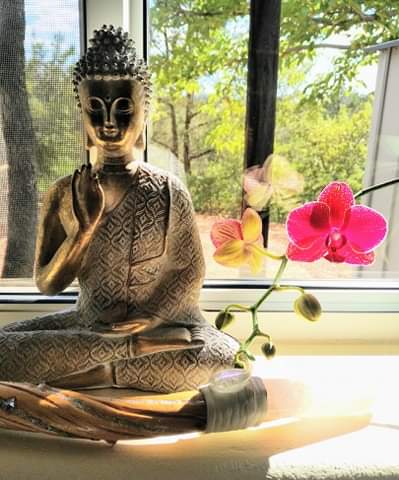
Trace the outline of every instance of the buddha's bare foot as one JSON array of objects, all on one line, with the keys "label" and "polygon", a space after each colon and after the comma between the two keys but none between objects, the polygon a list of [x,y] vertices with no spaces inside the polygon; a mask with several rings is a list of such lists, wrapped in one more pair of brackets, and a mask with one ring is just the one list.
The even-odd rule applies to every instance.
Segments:
[{"label": "buddha's bare foot", "polygon": [[72,389],[83,389],[112,387],[114,383],[113,367],[111,363],[106,364],[102,364],[88,370],[67,375],[48,382],[49,385],[59,388]]}]

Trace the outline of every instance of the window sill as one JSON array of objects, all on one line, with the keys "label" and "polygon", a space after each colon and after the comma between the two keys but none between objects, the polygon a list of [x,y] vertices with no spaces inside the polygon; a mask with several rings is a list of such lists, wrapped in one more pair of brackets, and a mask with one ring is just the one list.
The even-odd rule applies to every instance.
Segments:
[{"label": "window sill", "polygon": [[0,468],[4,478],[29,478],[33,480],[45,478],[59,478],[110,479],[135,477],[143,480],[164,477],[176,479],[181,478],[195,480],[205,478],[239,480],[243,478],[277,480],[292,478],[311,480],[318,478],[341,480],[352,478],[377,479],[399,479],[399,463],[397,452],[399,441],[399,418],[398,413],[399,391],[395,379],[399,366],[399,357],[288,357],[282,356],[269,363],[260,358],[255,367],[255,373],[267,377],[271,386],[274,379],[282,378],[303,381],[314,389],[308,407],[301,416],[293,417],[286,414],[259,427],[237,432],[207,435],[196,434],[148,440],[122,441],[112,449],[104,444],[72,440],[55,439],[18,433],[0,431],[0,442],[8,448],[0,450]]},{"label": "window sill", "polygon": [[[376,281],[363,280],[360,284],[359,280],[343,281],[292,282],[293,284],[303,286],[308,292],[317,296],[325,312],[384,312],[394,313],[399,312],[399,281],[380,280]],[[238,281],[228,280],[207,280],[201,290],[200,303],[201,308],[206,311],[218,311],[230,303],[241,303],[245,305],[250,305],[256,302],[264,292],[268,285],[263,282],[255,280],[242,280]],[[0,309],[2,304],[73,304],[76,300],[79,289],[77,284],[65,290],[62,294],[52,297],[42,296],[31,280],[0,279]],[[297,296],[295,292],[274,293],[260,309],[264,311],[283,312],[292,312],[292,303]]]},{"label": "window sill", "polygon": [[[333,290],[317,290],[313,291],[319,298],[323,307],[323,317],[316,323],[307,322],[300,319],[292,312],[292,304],[295,296],[287,293],[274,295],[277,299],[267,304],[268,311],[261,312],[259,318],[262,329],[272,335],[274,342],[277,346],[279,354],[292,355],[304,354],[309,355],[349,355],[394,355],[399,354],[399,296],[395,288],[379,290],[375,289],[366,291],[360,290],[341,291]],[[77,297],[77,289],[73,288],[56,297],[45,297],[30,287],[16,293],[11,290],[7,291],[3,288],[0,292],[0,327],[12,322],[71,308]],[[213,324],[217,311],[232,302],[250,305],[260,296],[261,289],[243,289],[203,288],[200,304],[208,321]],[[249,316],[244,313],[235,313],[236,320],[227,331],[236,338],[243,339],[248,336],[250,327]],[[350,307],[361,306],[361,310],[349,311]]]}]

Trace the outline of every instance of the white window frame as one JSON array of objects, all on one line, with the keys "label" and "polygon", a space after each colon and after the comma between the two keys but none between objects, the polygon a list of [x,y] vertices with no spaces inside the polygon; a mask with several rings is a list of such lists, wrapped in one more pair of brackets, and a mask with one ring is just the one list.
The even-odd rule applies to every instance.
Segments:
[{"label": "white window frame", "polygon": [[[294,343],[297,337],[301,343],[306,338],[311,339],[313,330],[318,345],[343,338],[349,343],[363,342],[385,343],[394,346],[394,351],[399,354],[399,281],[370,281],[362,279],[347,281],[296,282],[318,297],[329,319],[336,317],[339,321],[320,322],[310,330],[303,330],[301,321],[289,323],[289,332],[285,330],[283,317],[290,317],[295,293],[275,293],[260,310],[264,312],[275,312],[275,316],[268,316],[268,331],[273,332],[276,328],[279,333],[279,340]],[[84,27],[88,42],[93,30],[104,24],[111,24],[121,26],[131,34],[135,41],[138,55],[145,58],[147,51],[146,43],[148,26],[146,0],[82,0]],[[17,287],[10,282],[10,287],[2,287],[0,291],[0,325],[7,322],[61,309],[75,303],[78,292],[77,287],[71,287],[64,293],[55,297],[41,296],[33,286]],[[218,311],[230,303],[253,304],[267,288],[267,282],[251,280],[225,281],[207,280],[201,292],[200,307],[206,312],[209,319]],[[351,314],[357,321],[352,333],[346,329],[342,332],[342,319],[350,322]],[[242,327],[238,326],[229,331],[238,337],[243,336]]]}]

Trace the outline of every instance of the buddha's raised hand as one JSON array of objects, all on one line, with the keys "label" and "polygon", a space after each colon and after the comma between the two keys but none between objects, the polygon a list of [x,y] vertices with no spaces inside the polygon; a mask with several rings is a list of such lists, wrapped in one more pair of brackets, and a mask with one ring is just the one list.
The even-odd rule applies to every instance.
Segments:
[{"label": "buddha's raised hand", "polygon": [[86,232],[93,231],[103,215],[105,204],[105,199],[103,190],[97,177],[93,174],[91,164],[82,165],[80,169],[75,171],[73,175],[71,184],[72,188],[72,201],[74,214],[79,224],[79,228],[81,232]]}]

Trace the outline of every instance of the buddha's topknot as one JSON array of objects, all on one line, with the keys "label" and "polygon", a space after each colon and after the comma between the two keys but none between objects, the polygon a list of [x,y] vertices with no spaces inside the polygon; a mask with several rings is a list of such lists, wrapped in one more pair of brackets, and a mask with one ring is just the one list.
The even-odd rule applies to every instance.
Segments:
[{"label": "buddha's topknot", "polygon": [[79,109],[81,106],[79,101],[78,88],[79,83],[84,79],[126,79],[131,78],[139,82],[144,86],[145,96],[145,108],[147,113],[151,95],[151,88],[150,75],[148,71],[147,66],[143,60],[137,58],[133,40],[128,38],[128,33],[119,28],[112,26],[103,25],[100,30],[94,30],[93,37],[89,42],[91,46],[87,50],[87,51],[76,64],[73,73],[73,82],[75,95],[78,101]]}]

